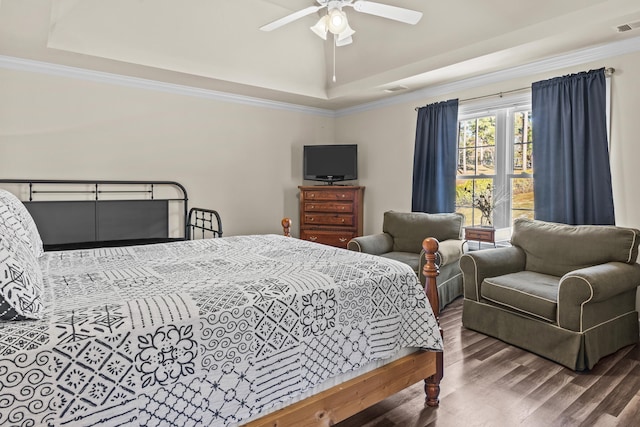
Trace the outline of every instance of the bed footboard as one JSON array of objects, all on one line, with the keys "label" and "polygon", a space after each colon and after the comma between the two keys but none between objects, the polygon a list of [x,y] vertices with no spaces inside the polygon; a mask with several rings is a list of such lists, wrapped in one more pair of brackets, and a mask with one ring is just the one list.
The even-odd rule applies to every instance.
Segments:
[{"label": "bed footboard", "polygon": [[223,237],[221,218],[218,212],[214,210],[194,207],[189,210],[186,232],[186,239],[191,240],[197,238],[212,238]]},{"label": "bed footboard", "polygon": [[[426,405],[432,407],[439,406],[440,381],[443,377],[443,352],[418,351],[389,364],[326,391],[247,424],[252,427],[286,425],[313,425],[322,426],[331,425],[345,419],[411,385],[423,379],[425,385]],[[435,238],[426,238],[422,244],[426,254],[426,262],[423,273],[426,277],[425,290],[438,324],[439,302],[436,284],[436,278],[439,272],[439,268],[436,262],[436,254],[440,244]],[[290,236],[291,219],[285,217],[281,222],[285,236]]]}]

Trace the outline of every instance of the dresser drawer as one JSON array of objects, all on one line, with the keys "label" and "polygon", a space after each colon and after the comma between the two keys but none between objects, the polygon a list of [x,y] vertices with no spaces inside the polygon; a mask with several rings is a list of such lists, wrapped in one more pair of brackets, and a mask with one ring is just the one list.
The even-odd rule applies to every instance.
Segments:
[{"label": "dresser drawer", "polygon": [[354,215],[327,214],[319,213],[317,214],[304,214],[303,218],[304,220],[304,225],[315,225],[338,226],[352,226],[354,223]]},{"label": "dresser drawer", "polygon": [[322,212],[345,213],[353,213],[353,203],[324,202],[307,202],[303,205],[306,212]]},{"label": "dresser drawer", "polygon": [[329,201],[346,200],[354,200],[354,191],[329,190],[331,191],[323,190],[312,190],[310,191],[304,191],[303,198],[304,196],[305,201],[316,200],[325,200]]},{"label": "dresser drawer", "polygon": [[493,243],[495,239],[495,229],[487,227],[486,228],[482,227],[465,227],[465,239],[468,240],[480,241],[485,242],[489,242]]},{"label": "dresser drawer", "polygon": [[356,234],[351,232],[335,231],[311,230],[302,230],[300,233],[300,238],[304,240],[315,242],[337,247],[346,248],[348,243]]}]

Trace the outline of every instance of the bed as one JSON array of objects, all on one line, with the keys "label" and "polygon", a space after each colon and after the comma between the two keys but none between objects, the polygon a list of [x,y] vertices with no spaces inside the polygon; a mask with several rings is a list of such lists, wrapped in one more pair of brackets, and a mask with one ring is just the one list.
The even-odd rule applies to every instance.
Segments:
[{"label": "bed", "polygon": [[[0,199],[0,258],[5,259],[0,330],[0,426],[65,425],[252,425],[330,425],[424,378],[428,404],[437,405],[442,366],[442,339],[436,316],[438,298],[427,299],[414,273],[398,262],[273,234],[196,239],[193,231],[208,227],[192,224],[185,196],[177,214],[181,237],[136,236],[108,240],[108,244],[75,242],[80,248],[43,251],[44,242],[26,206],[5,191]],[[426,275],[435,282],[437,242],[429,239]],[[222,229],[218,213],[207,220]],[[37,190],[59,202],[60,194]]]}]

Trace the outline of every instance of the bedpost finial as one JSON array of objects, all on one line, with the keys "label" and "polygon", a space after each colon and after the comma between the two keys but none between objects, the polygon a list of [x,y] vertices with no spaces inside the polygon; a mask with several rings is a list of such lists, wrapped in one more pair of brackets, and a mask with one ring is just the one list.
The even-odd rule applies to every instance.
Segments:
[{"label": "bedpost finial", "polygon": [[434,254],[438,251],[439,247],[439,241],[433,237],[429,237],[425,239],[424,240],[422,245],[425,252]]},{"label": "bedpost finial", "polygon": [[425,262],[422,273],[425,277],[425,292],[432,306],[436,319],[438,319],[439,311],[439,300],[437,290],[436,279],[439,273],[439,266],[436,262],[438,249],[439,249],[439,241],[431,236],[423,240],[422,246],[425,252]]},{"label": "bedpost finial", "polygon": [[291,236],[290,232],[291,224],[292,226],[292,221],[290,218],[286,217],[282,219],[281,224],[283,228],[283,230],[284,236],[289,237]]}]

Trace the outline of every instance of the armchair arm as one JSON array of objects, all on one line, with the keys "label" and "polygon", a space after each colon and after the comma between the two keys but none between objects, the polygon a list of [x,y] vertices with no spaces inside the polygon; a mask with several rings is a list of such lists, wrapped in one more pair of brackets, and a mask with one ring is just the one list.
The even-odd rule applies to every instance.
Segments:
[{"label": "armchair arm", "polygon": [[[594,321],[585,318],[585,307],[604,302],[626,292],[635,290],[640,284],[640,265],[617,262],[603,264],[584,268],[567,273],[560,280],[558,292],[558,323],[560,327],[581,332],[593,325]],[[635,305],[635,298],[630,298],[634,300],[632,305]]]},{"label": "armchair arm", "polygon": [[[463,253],[463,248],[464,240],[454,239],[447,239],[439,243],[439,248],[437,253],[439,257],[439,266],[441,267],[449,264],[453,262],[458,262]],[[421,256],[421,266],[422,268],[425,253],[422,249]]]},{"label": "armchair arm", "polygon": [[517,247],[509,247],[476,251],[465,253],[460,259],[460,267],[463,274],[464,292],[464,298],[479,301],[481,285],[485,278],[490,277],[494,277],[524,270],[525,266],[525,254],[523,250]]},{"label": "armchair arm", "polygon": [[381,233],[379,234],[355,237],[348,242],[347,247],[350,250],[376,255],[380,255],[386,253],[391,252],[393,248],[393,239],[391,235],[387,233]]}]

